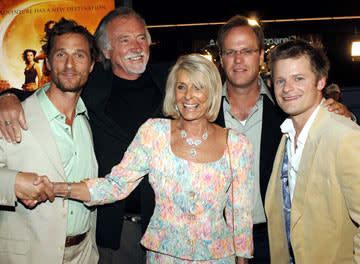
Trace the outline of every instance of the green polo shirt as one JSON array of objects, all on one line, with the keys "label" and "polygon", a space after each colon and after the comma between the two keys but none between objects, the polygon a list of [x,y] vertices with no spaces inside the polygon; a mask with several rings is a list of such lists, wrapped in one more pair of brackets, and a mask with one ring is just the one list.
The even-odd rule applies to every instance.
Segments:
[{"label": "green polo shirt", "polygon": [[[91,177],[93,174],[93,148],[91,135],[87,123],[87,110],[81,98],[79,98],[76,108],[75,116],[72,127],[65,123],[66,118],[65,115],[61,114],[49,99],[45,92],[49,89],[50,85],[46,84],[36,93],[41,107],[47,118],[61,158],[66,177],[68,182],[79,182],[83,179]],[[67,236],[77,235],[88,231],[90,226],[90,210],[81,202],[69,200],[68,206],[67,229]]]}]

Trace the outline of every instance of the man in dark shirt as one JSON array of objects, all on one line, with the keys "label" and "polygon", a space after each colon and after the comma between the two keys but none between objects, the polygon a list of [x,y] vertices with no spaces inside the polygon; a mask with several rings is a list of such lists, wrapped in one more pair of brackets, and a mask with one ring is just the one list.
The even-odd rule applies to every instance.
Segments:
[{"label": "man in dark shirt", "polygon": [[[149,49],[151,38],[146,26],[144,19],[130,8],[120,7],[110,12],[102,19],[95,33],[95,37],[100,50],[101,63],[96,64],[92,73],[89,77],[88,83],[81,96],[87,107],[93,134],[95,151],[99,166],[99,177],[103,177],[110,172],[112,167],[119,162],[141,124],[151,117],[157,117],[161,115],[161,108],[169,65],[148,65]],[[154,209],[154,194],[148,182],[147,176],[131,195],[126,199],[113,204],[98,207],[97,234],[97,240],[100,256],[100,263],[145,263],[145,252],[140,245],[140,239],[149,221]],[[15,96],[6,96],[0,99],[2,118],[12,123],[7,129],[19,128],[19,121],[21,126],[26,128],[22,114],[18,117],[22,110],[2,112],[6,108],[14,109],[13,102],[8,102],[15,100]],[[16,140],[13,134],[11,141],[21,141],[21,134],[19,129]],[[9,139],[9,135],[1,128],[2,135]],[[0,122],[2,127],[5,122]],[[20,98],[25,96],[19,94]]]}]

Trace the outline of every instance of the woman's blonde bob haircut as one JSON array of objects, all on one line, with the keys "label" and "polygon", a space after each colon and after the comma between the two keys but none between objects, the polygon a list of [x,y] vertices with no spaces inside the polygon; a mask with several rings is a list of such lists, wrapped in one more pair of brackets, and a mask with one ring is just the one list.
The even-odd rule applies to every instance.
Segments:
[{"label": "woman's blonde bob haircut", "polygon": [[177,73],[184,70],[193,84],[198,87],[201,87],[208,92],[208,98],[207,102],[208,106],[208,112],[206,117],[209,122],[215,121],[218,115],[220,109],[222,94],[222,83],[220,74],[215,64],[199,54],[189,54],[180,57],[172,68],[169,74],[166,85],[166,92],[163,107],[163,112],[165,116],[170,116],[175,119],[180,119],[180,114],[176,107],[176,99],[175,94],[177,82]]}]

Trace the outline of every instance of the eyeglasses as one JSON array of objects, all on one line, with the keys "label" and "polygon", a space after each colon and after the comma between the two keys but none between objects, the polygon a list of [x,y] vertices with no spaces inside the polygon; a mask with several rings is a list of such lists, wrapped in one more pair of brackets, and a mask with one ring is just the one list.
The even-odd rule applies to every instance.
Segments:
[{"label": "eyeglasses", "polygon": [[238,53],[243,56],[250,56],[254,54],[254,53],[259,51],[259,49],[255,49],[243,48],[245,49],[237,50],[229,49],[223,50],[222,54],[225,56],[230,57],[234,57]]}]

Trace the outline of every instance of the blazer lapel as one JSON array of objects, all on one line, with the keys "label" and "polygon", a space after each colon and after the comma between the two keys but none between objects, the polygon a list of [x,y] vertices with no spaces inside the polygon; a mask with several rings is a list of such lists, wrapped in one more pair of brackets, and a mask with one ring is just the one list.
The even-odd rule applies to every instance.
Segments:
[{"label": "blazer lapel", "polygon": [[[81,95],[87,107],[90,119],[89,121],[92,126],[100,126],[106,128],[107,133],[112,134],[115,138],[127,136],[125,132],[111,117],[107,115],[105,110],[110,97],[113,86],[113,80],[114,76],[111,68],[106,71],[101,63],[96,63],[93,71],[88,80],[87,85],[84,89]],[[97,91],[101,88],[101,92]]]},{"label": "blazer lapel", "polygon": [[274,161],[274,165],[271,177],[268,186],[266,194],[265,205],[265,209],[268,221],[267,220],[269,234],[270,246],[272,253],[272,260],[276,259],[276,263],[286,263],[286,258],[288,261],[288,257],[284,256],[284,252],[288,252],[287,240],[286,235],[283,208],[282,183],[281,178],[283,158],[284,152],[285,142],[286,136],[284,135],[281,141]]},{"label": "blazer lapel", "polygon": [[281,210],[272,210],[268,213],[275,212],[274,217],[281,219],[278,221],[283,221],[284,218],[283,213],[283,207],[282,186],[281,177],[282,171],[282,167],[284,151],[286,139],[286,136],[284,135],[281,140],[275,159],[272,174],[268,186],[266,194],[266,200],[265,207],[269,208],[272,207],[281,208]]},{"label": "blazer lapel", "polygon": [[304,211],[305,203],[308,193],[307,191],[310,177],[316,177],[312,171],[315,160],[318,142],[318,138],[321,134],[321,130],[323,118],[326,114],[326,110],[321,107],[310,129],[309,134],[305,143],[304,149],[302,155],[296,179],[296,182],[292,204],[291,213],[291,225],[290,229],[292,230],[297,223],[301,217]]},{"label": "blazer lapel", "polygon": [[[102,92],[96,95],[96,98],[90,98],[88,107],[90,118],[90,123],[93,124],[93,118],[97,119],[96,120],[96,126],[100,126],[106,128],[106,132],[110,134],[114,137],[120,139],[125,139],[129,137],[128,129],[125,129],[120,125],[106,112],[106,108],[110,98],[112,89],[117,89],[113,85],[114,76],[112,70],[105,70],[101,68],[96,69],[101,72],[102,80],[101,86]],[[162,85],[164,86],[154,75],[152,68],[148,65],[146,71],[148,71],[153,81],[156,88],[159,92],[159,96],[163,97],[164,91],[163,87],[159,87]],[[149,117],[162,117],[161,113],[162,107],[162,102],[154,111],[153,113],[149,113]],[[92,82],[89,82],[89,89],[99,89],[99,87],[94,87],[93,83],[96,81]],[[98,82],[95,83],[98,85]]]},{"label": "blazer lapel", "polygon": [[48,157],[50,162],[55,168],[64,180],[66,182],[66,177],[60,156],[47,119],[41,108],[40,104],[38,102],[37,98],[36,93],[28,98],[23,104],[29,131],[33,134],[34,138],[46,154]]}]

